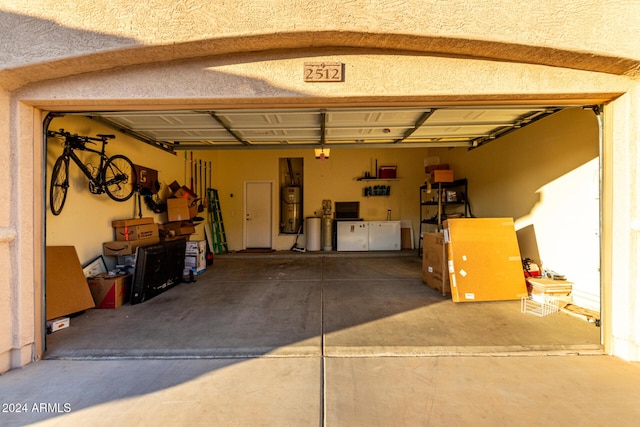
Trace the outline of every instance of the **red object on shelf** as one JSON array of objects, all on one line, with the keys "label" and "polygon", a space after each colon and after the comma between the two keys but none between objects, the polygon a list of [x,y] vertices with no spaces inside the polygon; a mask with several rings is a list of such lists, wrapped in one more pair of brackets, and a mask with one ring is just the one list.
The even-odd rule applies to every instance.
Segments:
[{"label": "red object on shelf", "polygon": [[380,166],[379,169],[378,175],[378,179],[394,179],[396,178],[397,170],[397,166]]}]

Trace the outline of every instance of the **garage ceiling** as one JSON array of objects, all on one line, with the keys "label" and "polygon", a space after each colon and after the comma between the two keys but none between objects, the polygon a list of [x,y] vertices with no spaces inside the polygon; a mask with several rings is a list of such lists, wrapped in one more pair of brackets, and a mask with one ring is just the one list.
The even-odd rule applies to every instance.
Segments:
[{"label": "garage ceiling", "polygon": [[156,111],[133,111],[82,113],[117,130],[168,151],[210,149],[246,149],[322,147],[461,147],[476,147],[559,111],[564,107],[512,106],[508,107],[383,108],[269,109],[244,109]]}]

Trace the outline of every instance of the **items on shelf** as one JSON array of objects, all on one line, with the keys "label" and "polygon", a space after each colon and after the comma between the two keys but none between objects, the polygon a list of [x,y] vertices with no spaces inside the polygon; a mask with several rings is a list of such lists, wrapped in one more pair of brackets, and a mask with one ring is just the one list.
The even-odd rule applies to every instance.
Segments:
[{"label": "items on shelf", "polygon": [[[428,231],[439,231],[443,229],[443,223],[446,219],[466,217],[470,217],[470,208],[468,202],[467,179],[459,179],[452,182],[441,182],[423,184],[420,188],[420,224],[418,254],[422,255],[422,233]],[[445,169],[436,169],[436,171]]]},{"label": "items on shelf", "polygon": [[369,186],[364,188],[364,195],[365,197],[372,196],[386,196],[390,195],[391,187],[389,186],[381,185],[377,185],[375,186]]}]

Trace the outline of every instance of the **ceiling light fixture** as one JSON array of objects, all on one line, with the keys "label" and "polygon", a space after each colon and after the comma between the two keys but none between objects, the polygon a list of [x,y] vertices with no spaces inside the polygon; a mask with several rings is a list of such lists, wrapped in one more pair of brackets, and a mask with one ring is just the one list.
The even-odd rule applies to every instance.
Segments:
[{"label": "ceiling light fixture", "polygon": [[325,160],[329,158],[330,152],[330,148],[325,148],[323,147],[319,149],[314,149],[316,159]]}]

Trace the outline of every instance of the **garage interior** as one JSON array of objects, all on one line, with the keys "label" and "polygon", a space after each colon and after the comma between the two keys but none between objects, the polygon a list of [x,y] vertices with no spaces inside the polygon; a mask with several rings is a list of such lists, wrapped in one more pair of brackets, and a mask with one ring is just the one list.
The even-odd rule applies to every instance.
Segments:
[{"label": "garage interior", "polygon": [[413,255],[369,254],[324,255],[306,253],[297,255],[230,254],[218,257],[212,267],[198,277],[196,283],[183,283],[141,304],[123,306],[115,310],[93,309],[71,319],[72,327],[49,335],[47,359],[181,358],[310,357],[317,356],[340,357],[500,355],[544,354],[549,355],[602,354],[598,329],[594,324],[564,313],[557,313],[543,317],[521,312],[520,301],[457,303],[422,284],[420,259]]},{"label": "garage interior", "polygon": [[[106,151],[128,155],[133,162],[158,171],[158,201],[168,196],[171,181],[187,185],[192,177],[189,155],[212,165],[208,177],[219,194],[229,253],[216,253],[212,264],[191,283],[183,283],[141,304],[125,305],[115,310],[90,309],[71,317],[70,327],[48,335],[45,358],[228,357],[331,355],[431,355],[481,353],[498,354],[523,353],[602,354],[600,331],[593,323],[561,312],[541,318],[521,311],[521,300],[458,303],[423,284],[420,233],[441,231],[441,227],[423,224],[418,189],[427,182],[426,162],[449,165],[456,179],[467,179],[470,214],[479,218],[514,218],[520,255],[561,274],[574,284],[573,296],[578,305],[599,313],[600,297],[599,258],[599,147],[598,124],[593,107],[574,106],[460,107],[405,107],[322,109],[79,112],[55,114],[47,129],[62,129],[84,135],[117,134]],[[360,203],[360,217],[368,221],[398,220],[412,235],[398,251],[291,251],[292,245],[309,246],[308,233],[283,230],[280,212],[281,182],[293,181],[282,159],[301,159],[304,188],[299,219],[322,216],[324,200]],[[57,217],[47,212],[47,246],[74,245],[82,266],[100,256],[103,243],[114,239],[110,221],[144,215],[159,224],[168,222],[165,213],[157,214],[134,199],[122,204],[87,192],[85,179],[75,170],[64,211]],[[263,253],[246,253],[255,246],[247,235],[246,182],[272,182],[270,225]],[[368,172],[375,176],[382,164],[397,167],[397,177],[384,182],[392,191],[379,198],[366,194]],[[55,138],[49,138],[47,154],[48,173],[61,150]],[[206,240],[203,222],[189,239]],[[104,256],[107,269],[116,268],[116,257]]]}]

